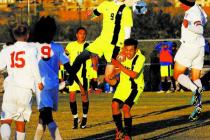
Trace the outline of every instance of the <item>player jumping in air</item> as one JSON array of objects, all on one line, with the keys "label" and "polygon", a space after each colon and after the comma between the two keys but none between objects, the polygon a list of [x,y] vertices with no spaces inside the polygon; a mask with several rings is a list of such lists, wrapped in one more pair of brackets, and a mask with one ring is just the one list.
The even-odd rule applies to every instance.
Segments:
[{"label": "player jumping in air", "polygon": [[[195,107],[193,112],[192,113],[189,118],[191,120],[197,120],[201,112],[202,104],[201,106],[201,101],[202,85],[200,79],[201,71],[203,67],[204,59],[204,50],[205,40],[203,36],[204,28],[203,26],[206,24],[207,20],[207,16],[206,14],[200,6],[195,3],[195,0],[180,0],[182,9],[185,11],[185,15],[182,23],[181,32],[181,43],[182,43],[176,55],[175,56],[174,77],[180,84],[187,88],[191,90],[193,94],[192,103]],[[184,75],[184,73],[187,68],[191,68],[191,80],[188,76]]]}]

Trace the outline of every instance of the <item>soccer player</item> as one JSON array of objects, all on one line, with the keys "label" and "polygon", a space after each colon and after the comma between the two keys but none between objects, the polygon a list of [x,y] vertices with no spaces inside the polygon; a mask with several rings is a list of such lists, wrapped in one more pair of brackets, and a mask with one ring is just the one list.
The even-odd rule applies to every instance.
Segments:
[{"label": "soccer player", "polygon": [[13,29],[13,34],[16,40],[16,42],[12,45],[8,46],[1,51],[0,56],[0,70],[7,68],[8,75],[4,81],[4,87],[5,91],[3,97],[2,107],[1,120],[1,126],[0,131],[2,140],[9,140],[11,133],[11,124],[14,119],[16,127],[16,139],[21,140],[25,140],[25,124],[29,121],[32,110],[31,108],[32,98],[32,93],[35,89],[35,82],[38,83],[37,87],[41,90],[43,89],[43,85],[41,81],[41,77],[39,71],[37,57],[37,51],[35,47],[30,46],[30,44],[26,42],[28,38],[29,34],[29,30],[27,25],[22,23],[18,23]]},{"label": "soccer player", "polygon": [[[121,139],[125,136],[124,140],[130,140],[131,138],[132,124],[131,109],[135,102],[136,103],[140,96],[140,95],[143,91],[144,87],[143,68],[145,60],[145,58],[137,47],[138,43],[137,40],[131,39],[127,39],[124,43],[124,48],[126,59],[125,61],[120,63],[119,61],[113,60],[113,64],[117,67],[118,67],[121,72],[120,75],[120,80],[116,90],[113,97],[112,104],[112,111],[113,119],[115,123],[117,128],[116,131],[116,140]],[[124,119],[125,135],[123,132],[122,118],[121,109],[124,115]]]},{"label": "soccer player", "polygon": [[[122,55],[118,55],[120,51],[123,44],[124,40],[130,37],[131,29],[132,25],[133,27],[133,22],[131,9],[124,4],[124,0],[115,0],[113,1],[105,1],[100,4],[92,13],[92,16],[98,16],[103,15],[103,25],[101,33],[99,37],[84,50],[75,60],[72,66],[72,75],[75,75],[80,68],[83,62],[91,58],[89,57],[93,54],[97,54],[100,58],[103,54],[107,62],[107,65],[105,71],[105,81],[112,85],[117,81],[113,81],[109,79],[109,75],[113,72],[115,67],[111,64],[111,60],[117,58],[117,56],[121,56]],[[70,77],[69,81],[70,85],[72,82],[74,77]],[[118,57],[119,61],[121,57]]]},{"label": "soccer player", "polygon": [[[203,36],[204,28],[203,26],[206,24],[207,20],[207,15],[199,5],[195,4],[195,0],[180,0],[182,9],[185,11],[185,14],[181,29],[181,43],[182,43],[176,55],[175,56],[174,77],[180,84],[187,88],[191,90],[193,94],[192,103],[195,107],[193,112],[192,113],[189,117],[190,120],[194,120],[198,119],[201,111],[202,106],[201,105],[201,99],[202,85],[200,80],[201,70],[203,68],[204,58],[204,50],[205,40]],[[184,75],[184,73],[187,68],[191,68],[191,80],[188,76]]]},{"label": "soccer player", "polygon": [[[76,36],[77,40],[70,43],[66,45],[66,51],[69,55],[70,63],[72,64],[75,60],[75,59],[89,44],[84,40],[86,40],[87,32],[85,28],[83,27],[79,27],[76,32]],[[70,92],[69,97],[70,103],[70,107],[74,120],[73,127],[71,128],[76,129],[78,128],[78,117],[77,108],[76,95],[75,95],[78,90],[80,90],[80,87],[76,84],[78,83],[74,82],[73,85],[69,86],[69,90]],[[89,103],[88,96],[87,92],[85,94],[81,93],[82,102],[83,114],[82,121],[80,125],[80,129],[81,127],[82,129],[86,127],[88,110],[89,108]],[[80,81],[83,81],[83,85],[86,91],[87,91],[87,89],[88,82],[86,74],[87,70],[86,67],[87,67],[86,63],[83,63],[83,69],[82,66],[77,74],[78,78],[79,76]],[[91,61],[92,60],[88,60],[90,63],[88,63],[90,66]]]},{"label": "soccer player", "polygon": [[59,64],[61,63],[63,64],[65,69],[69,72],[71,68],[70,67],[69,60],[64,51],[63,47],[59,44],[52,42],[54,36],[56,31],[56,23],[54,19],[54,18],[48,16],[46,17],[42,17],[36,24],[34,29],[33,40],[31,41],[37,42],[39,43],[32,43],[37,47],[39,54],[39,67],[43,83],[44,83],[44,89],[41,91],[36,91],[37,99],[37,103],[40,114],[39,117],[39,122],[36,131],[34,139],[37,140],[43,139],[42,138],[46,128],[47,126],[49,130],[52,138],[53,139],[58,140],[62,139],[57,125],[53,118],[52,111],[56,111],[58,106],[59,79],[58,78]]}]

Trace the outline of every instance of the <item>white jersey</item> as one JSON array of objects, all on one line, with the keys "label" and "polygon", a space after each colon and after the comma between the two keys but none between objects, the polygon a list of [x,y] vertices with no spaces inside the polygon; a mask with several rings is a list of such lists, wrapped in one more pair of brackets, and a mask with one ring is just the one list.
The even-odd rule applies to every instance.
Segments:
[{"label": "white jersey", "polygon": [[13,85],[18,86],[24,88],[34,89],[35,83],[40,83],[41,81],[41,77],[39,71],[37,59],[37,49],[34,47],[30,46],[30,44],[26,42],[22,42],[18,41],[18,42],[3,49],[0,54],[0,69],[2,69],[6,68],[8,73],[8,77],[5,80],[5,82],[7,82]]},{"label": "white jersey", "polygon": [[43,83],[45,89],[50,89],[58,87],[59,83],[58,75],[59,67],[59,63],[60,63],[64,64],[69,62],[69,58],[68,57],[65,53],[63,48],[60,44],[54,43],[53,42],[49,44],[44,44],[36,43],[35,46],[36,44],[39,53],[38,58],[39,64],[39,68],[42,79],[42,83]]},{"label": "white jersey", "polygon": [[[184,19],[188,20],[188,26],[193,25],[197,22],[200,21],[203,27],[206,23],[207,21],[207,16],[205,12],[199,5],[195,4],[195,5],[185,12],[185,14]],[[200,47],[205,45],[205,40],[203,36],[204,35],[200,35],[195,33],[191,31],[187,28],[186,29],[182,23],[181,32],[181,42],[184,43],[192,44],[196,46]]]}]

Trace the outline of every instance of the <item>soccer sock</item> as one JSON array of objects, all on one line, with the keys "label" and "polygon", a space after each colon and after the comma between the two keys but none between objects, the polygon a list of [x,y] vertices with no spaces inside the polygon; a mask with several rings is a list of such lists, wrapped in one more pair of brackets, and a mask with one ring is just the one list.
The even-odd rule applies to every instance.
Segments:
[{"label": "soccer sock", "polygon": [[41,124],[38,124],[37,128],[35,133],[34,140],[41,140],[45,131],[46,128],[47,127]]},{"label": "soccer sock", "polygon": [[195,85],[196,84],[198,87],[202,88],[202,84],[200,79],[196,79],[198,80],[193,81]]},{"label": "soccer sock", "polygon": [[82,113],[87,115],[89,107],[89,101],[85,102],[82,102],[83,111],[84,112]]},{"label": "soccer sock", "polygon": [[131,137],[132,125],[132,118],[124,118],[124,122],[126,134]]},{"label": "soccer sock", "polygon": [[73,115],[76,115],[77,113],[77,105],[76,101],[74,102],[70,102],[70,108]]},{"label": "soccer sock", "polygon": [[1,133],[0,132],[1,136],[2,140],[9,140],[10,139],[11,131],[10,125],[5,123],[6,124],[2,124],[1,127],[1,131],[0,129]]},{"label": "soccer sock", "polygon": [[25,140],[25,136],[26,134],[25,133],[16,131],[16,139],[19,140]]},{"label": "soccer sock", "polygon": [[121,114],[113,115],[113,119],[118,130],[118,131],[122,131],[123,127],[122,129],[122,114],[120,113]]},{"label": "soccer sock", "polygon": [[193,92],[196,91],[197,87],[190,79],[189,77],[183,74],[180,74],[177,79],[178,82],[183,86],[189,89]]},{"label": "soccer sock", "polygon": [[61,140],[62,139],[58,128],[55,122],[54,121],[48,124],[48,128],[50,132],[52,138],[57,140]]},{"label": "soccer sock", "polygon": [[92,84],[93,90],[96,90],[97,86],[97,81],[92,80]]}]

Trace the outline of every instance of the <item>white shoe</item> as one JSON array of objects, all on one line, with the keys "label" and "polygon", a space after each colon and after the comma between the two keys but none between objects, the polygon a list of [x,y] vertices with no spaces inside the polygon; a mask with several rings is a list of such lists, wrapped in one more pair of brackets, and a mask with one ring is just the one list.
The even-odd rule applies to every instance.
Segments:
[{"label": "white shoe", "polygon": [[61,90],[65,88],[66,84],[66,83],[67,82],[63,81],[59,83],[59,90]]},{"label": "white shoe", "polygon": [[165,91],[161,90],[156,93],[165,93]]}]

